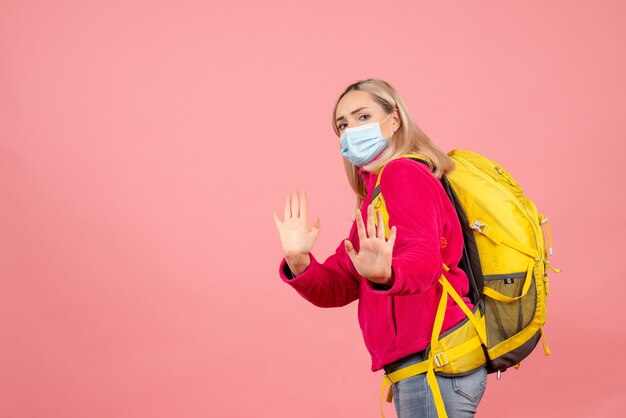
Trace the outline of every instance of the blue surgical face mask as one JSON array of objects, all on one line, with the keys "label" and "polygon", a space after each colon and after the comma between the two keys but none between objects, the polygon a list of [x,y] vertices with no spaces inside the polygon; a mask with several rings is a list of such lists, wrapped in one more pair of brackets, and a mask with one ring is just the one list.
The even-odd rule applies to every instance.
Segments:
[{"label": "blue surgical face mask", "polygon": [[355,165],[360,167],[370,162],[384,150],[389,144],[388,140],[383,137],[380,127],[389,117],[391,113],[381,122],[376,122],[345,129],[340,138],[341,154],[349,160]]}]

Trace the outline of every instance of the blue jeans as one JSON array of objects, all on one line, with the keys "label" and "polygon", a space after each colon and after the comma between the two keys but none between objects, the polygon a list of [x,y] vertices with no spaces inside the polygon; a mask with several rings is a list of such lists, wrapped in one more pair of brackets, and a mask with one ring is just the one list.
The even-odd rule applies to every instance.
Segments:
[{"label": "blue jeans", "polygon": [[[465,376],[448,377],[436,375],[437,380],[447,414],[451,418],[458,418],[473,417],[486,388],[487,376],[487,367],[483,367]],[[398,418],[437,418],[437,413],[432,394],[425,373],[402,380],[392,385],[394,404]],[[389,373],[403,367],[416,363],[425,359],[424,353],[421,352],[404,358],[385,366],[385,371]]]}]

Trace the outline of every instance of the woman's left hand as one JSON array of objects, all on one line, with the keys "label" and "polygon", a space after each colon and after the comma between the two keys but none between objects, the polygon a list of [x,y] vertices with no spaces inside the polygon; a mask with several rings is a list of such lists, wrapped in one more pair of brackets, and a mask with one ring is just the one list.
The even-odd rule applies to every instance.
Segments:
[{"label": "woman's left hand", "polygon": [[376,226],[374,220],[374,209],[373,204],[369,204],[367,211],[367,232],[359,209],[355,209],[355,215],[360,245],[358,254],[349,240],[344,241],[346,250],[358,273],[362,276],[373,282],[381,284],[389,284],[392,274],[391,267],[393,246],[396,238],[396,226],[391,227],[389,239],[386,241],[384,223],[381,211],[377,211],[378,225]]}]

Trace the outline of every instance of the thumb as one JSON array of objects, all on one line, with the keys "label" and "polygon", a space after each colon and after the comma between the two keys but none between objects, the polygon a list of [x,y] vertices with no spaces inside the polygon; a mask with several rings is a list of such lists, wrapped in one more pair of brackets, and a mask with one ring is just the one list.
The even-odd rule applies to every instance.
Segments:
[{"label": "thumb", "polygon": [[316,238],[319,233],[321,228],[321,224],[319,220],[319,217],[316,217],[315,221],[313,223],[312,227],[313,233]]},{"label": "thumb", "polygon": [[351,242],[347,239],[345,241],[344,239],[345,248],[347,252],[351,259],[356,255],[356,252]]},{"label": "thumb", "polygon": [[272,211],[273,215],[273,218],[276,226],[279,227],[280,227],[281,222],[278,216],[275,211],[275,210]]}]

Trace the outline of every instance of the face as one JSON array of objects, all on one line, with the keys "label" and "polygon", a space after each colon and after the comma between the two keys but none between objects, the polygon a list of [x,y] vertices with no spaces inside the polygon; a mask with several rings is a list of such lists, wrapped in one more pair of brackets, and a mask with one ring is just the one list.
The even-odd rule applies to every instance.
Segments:
[{"label": "face", "polygon": [[335,123],[340,135],[343,133],[346,128],[350,128],[370,123],[379,122],[381,131],[384,137],[389,139],[400,126],[397,110],[392,111],[391,115],[387,119],[388,114],[384,110],[372,97],[369,92],[353,90],[342,97],[337,106],[335,117]]}]

